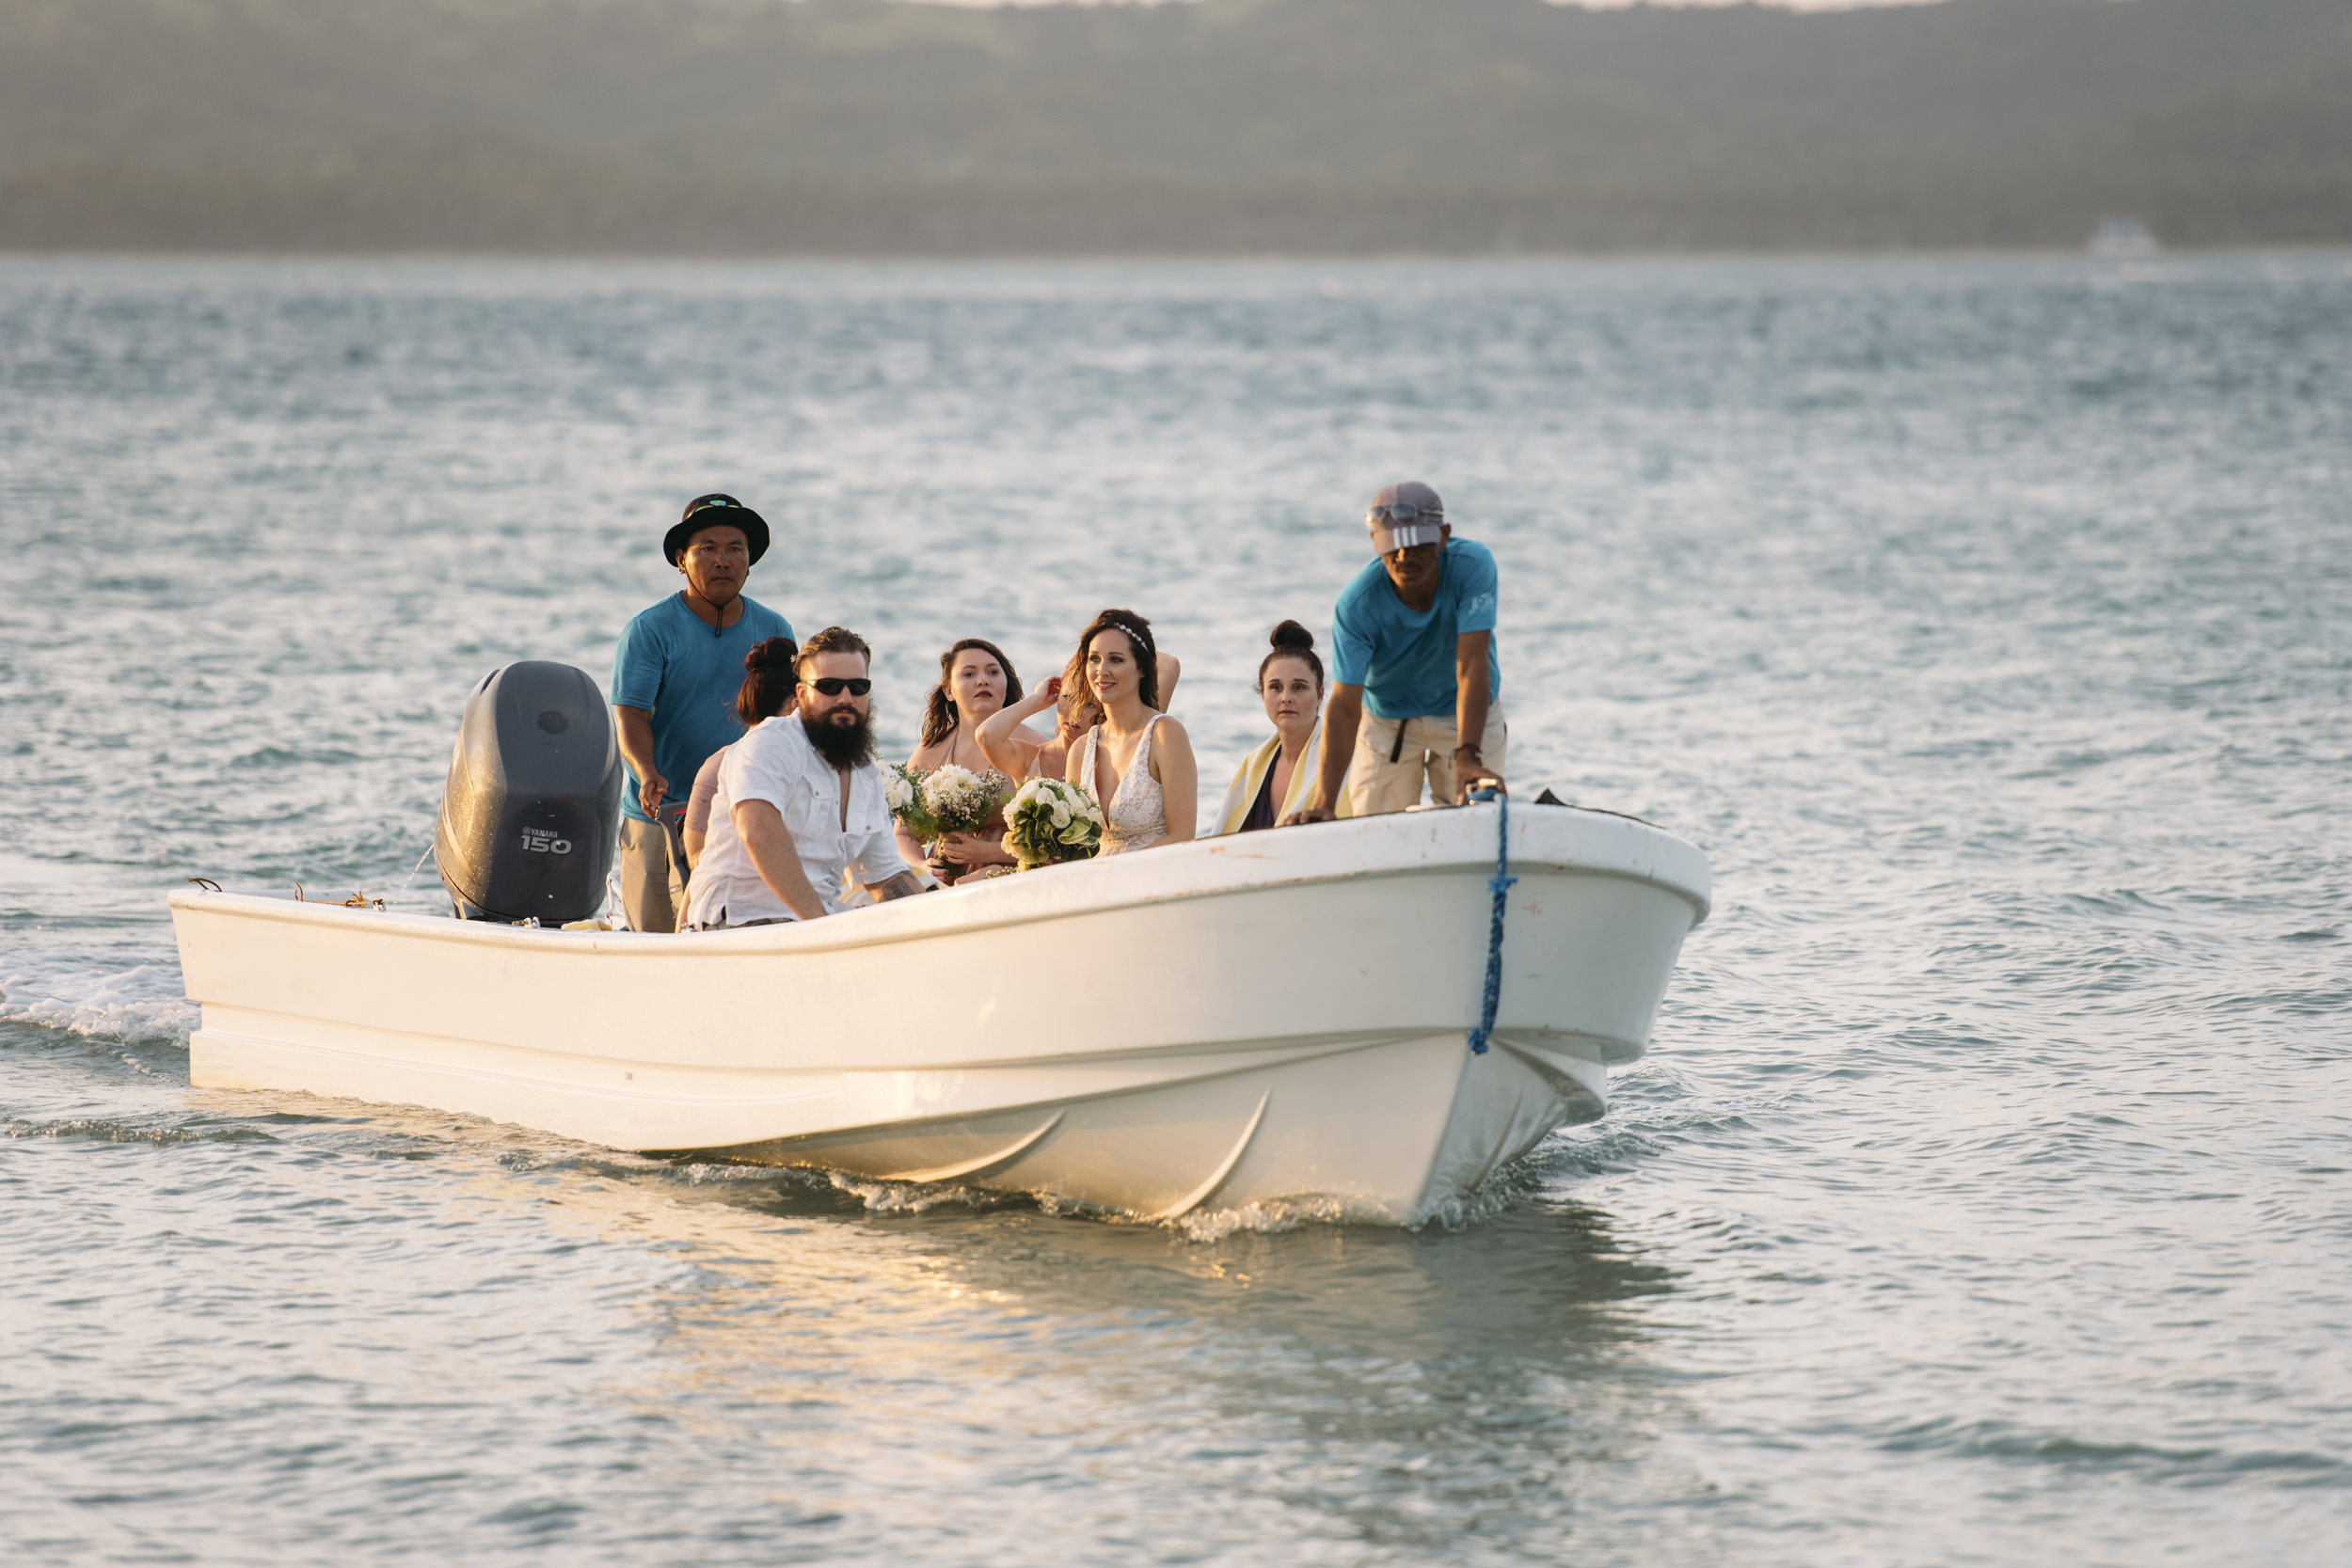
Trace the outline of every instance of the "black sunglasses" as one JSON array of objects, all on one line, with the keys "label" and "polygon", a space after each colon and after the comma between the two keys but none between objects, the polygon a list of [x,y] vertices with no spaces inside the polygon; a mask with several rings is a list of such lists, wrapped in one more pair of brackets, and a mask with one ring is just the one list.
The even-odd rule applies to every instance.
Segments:
[{"label": "black sunglasses", "polygon": [[1442,509],[1417,507],[1407,502],[1371,507],[1367,520],[1409,523],[1424,518],[1438,524],[1443,521]]},{"label": "black sunglasses", "polygon": [[807,682],[818,693],[828,696],[839,694],[846,689],[850,695],[862,697],[869,693],[872,683],[867,677],[819,677]]}]

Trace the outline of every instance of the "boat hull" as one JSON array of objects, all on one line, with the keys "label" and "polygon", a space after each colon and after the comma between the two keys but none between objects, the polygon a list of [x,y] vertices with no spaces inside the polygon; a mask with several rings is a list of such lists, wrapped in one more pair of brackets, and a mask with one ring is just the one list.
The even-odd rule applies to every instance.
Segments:
[{"label": "boat hull", "polygon": [[621,1148],[820,1166],[868,1178],[1047,1193],[1144,1216],[1311,1198],[1364,1218],[1413,1224],[1443,1210],[1557,1126],[1603,1113],[1609,1068],[1640,1056],[1684,936],[1707,912],[1707,865],[1695,848],[1645,823],[1562,808],[1522,808],[1511,817],[1513,888],[1494,1049],[1468,1051],[1484,981],[1498,812],[1485,805],[1219,839],[982,883],[810,924],[676,936],[532,930],[234,894],[180,893],[172,900],[188,992],[204,1012],[191,1045],[191,1079],[207,1086],[312,1093],[469,1113]]}]

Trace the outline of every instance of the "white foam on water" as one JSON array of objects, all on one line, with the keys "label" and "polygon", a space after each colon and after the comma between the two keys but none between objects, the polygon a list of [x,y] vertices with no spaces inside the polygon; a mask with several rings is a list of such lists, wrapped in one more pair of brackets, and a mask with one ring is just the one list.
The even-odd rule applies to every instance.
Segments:
[{"label": "white foam on water", "polygon": [[804,1174],[794,1169],[755,1164],[697,1161],[675,1168],[690,1185],[764,1182],[775,1180],[781,1176]]},{"label": "white foam on water", "polygon": [[[1306,1195],[1217,1209],[1202,1209],[1156,1222],[1196,1243],[1216,1242],[1243,1232],[1273,1234],[1316,1225],[1393,1225],[1393,1218],[1386,1209],[1339,1196]],[[1493,1175],[1474,1192],[1454,1196],[1434,1205],[1407,1228],[1453,1230],[1475,1225],[1506,1212],[1526,1193],[1538,1187],[1545,1164],[1554,1149],[1551,1139],[1536,1150]]]},{"label": "white foam on water", "polygon": [[942,1208],[992,1209],[1025,1200],[1025,1195],[999,1193],[959,1184],[898,1182],[860,1178],[843,1172],[823,1172],[835,1189],[860,1197],[870,1212],[891,1214],[923,1214]]},{"label": "white foam on water", "polygon": [[0,1021],[30,1022],[95,1038],[136,1044],[167,1044],[184,1049],[200,1017],[197,1006],[184,999],[177,966],[138,964],[127,969],[96,967],[85,959],[18,952],[0,961]]},{"label": "white foam on water", "polygon": [[1238,1233],[1274,1234],[1313,1224],[1344,1224],[1353,1221],[1377,1222],[1383,1216],[1352,1209],[1343,1198],[1314,1196],[1258,1202],[1225,1209],[1199,1210],[1157,1223],[1194,1243],[1215,1243]]}]

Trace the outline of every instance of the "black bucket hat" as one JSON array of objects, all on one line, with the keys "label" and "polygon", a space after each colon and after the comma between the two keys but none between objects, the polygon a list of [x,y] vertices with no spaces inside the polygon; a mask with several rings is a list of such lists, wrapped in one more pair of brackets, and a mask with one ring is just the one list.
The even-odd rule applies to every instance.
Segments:
[{"label": "black bucket hat", "polygon": [[679,522],[670,528],[663,540],[663,553],[673,567],[693,534],[701,529],[715,526],[734,526],[745,533],[751,563],[756,563],[766,552],[771,540],[769,526],[761,515],[728,494],[713,493],[698,497],[688,504]]}]

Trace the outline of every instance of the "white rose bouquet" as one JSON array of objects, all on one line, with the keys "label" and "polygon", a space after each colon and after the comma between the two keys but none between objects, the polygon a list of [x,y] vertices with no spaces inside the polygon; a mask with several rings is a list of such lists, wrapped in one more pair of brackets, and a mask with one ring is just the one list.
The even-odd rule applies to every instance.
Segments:
[{"label": "white rose bouquet", "polygon": [[882,771],[885,800],[891,815],[919,840],[928,843],[940,836],[943,829],[922,802],[921,791],[925,771],[896,764],[883,764]]},{"label": "white rose bouquet", "polygon": [[1092,858],[1099,848],[1103,824],[1101,810],[1084,790],[1060,779],[1034,778],[1022,784],[1006,808],[1007,832],[1002,842],[1004,849],[1014,856],[1023,871],[1057,863]]}]

